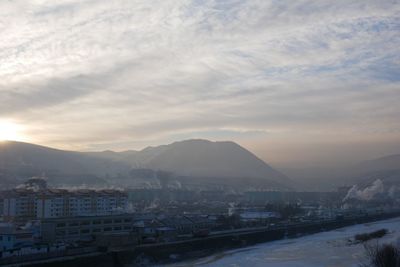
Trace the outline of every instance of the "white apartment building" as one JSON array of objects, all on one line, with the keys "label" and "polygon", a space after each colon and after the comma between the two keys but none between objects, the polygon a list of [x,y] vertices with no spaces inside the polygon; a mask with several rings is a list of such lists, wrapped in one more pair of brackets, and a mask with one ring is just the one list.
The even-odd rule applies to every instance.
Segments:
[{"label": "white apartment building", "polygon": [[2,210],[2,214],[5,219],[14,218],[20,218],[21,220],[26,219],[30,219],[35,217],[35,194],[32,193],[25,190],[15,190],[9,191],[3,193],[3,200],[2,202],[3,206]]},{"label": "white apartment building", "polygon": [[118,214],[126,210],[127,202],[127,196],[124,192],[116,190],[80,190],[46,189],[35,191],[27,189],[15,189],[3,193],[3,217],[7,220],[16,220],[54,218],[81,216],[100,216]]},{"label": "white apartment building", "polygon": [[79,191],[56,192],[52,192],[49,194],[42,194],[35,200],[36,212],[36,218],[56,218],[63,217],[86,216],[100,216],[118,214],[126,210],[127,202],[127,195],[121,191],[111,190],[102,190],[98,191],[90,190],[77,190]]}]

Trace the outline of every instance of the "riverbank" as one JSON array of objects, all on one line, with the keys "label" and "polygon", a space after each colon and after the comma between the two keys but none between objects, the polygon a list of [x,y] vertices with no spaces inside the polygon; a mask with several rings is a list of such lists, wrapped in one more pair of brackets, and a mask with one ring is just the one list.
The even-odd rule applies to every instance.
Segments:
[{"label": "riverbank", "polygon": [[63,267],[92,266],[106,267],[113,266],[125,266],[133,263],[149,265],[154,264],[165,264],[187,260],[206,256],[219,252],[246,247],[261,243],[278,240],[297,237],[340,228],[352,225],[384,220],[400,216],[400,212],[393,212],[370,215],[355,216],[346,218],[340,218],[333,220],[322,220],[311,222],[284,225],[272,227],[268,227],[241,229],[234,230],[222,233],[215,233],[203,238],[197,238],[167,243],[162,243],[120,248],[111,250],[94,256],[77,256],[73,259],[67,258],[48,259],[25,264],[25,266],[59,266]]},{"label": "riverbank", "polygon": [[367,223],[351,226],[291,239],[286,239],[254,245],[249,247],[230,250],[220,252],[204,257],[168,264],[165,267],[203,266],[212,267],[221,267],[230,266],[245,267],[249,266],[256,267],[319,267],[328,266],[357,267],[367,262],[364,246],[365,243],[351,242],[357,234],[372,232],[381,229],[387,229],[388,233],[384,236],[380,238],[367,241],[372,245],[377,243],[382,244],[389,243],[398,244],[400,240],[400,217],[397,218],[381,221]]}]

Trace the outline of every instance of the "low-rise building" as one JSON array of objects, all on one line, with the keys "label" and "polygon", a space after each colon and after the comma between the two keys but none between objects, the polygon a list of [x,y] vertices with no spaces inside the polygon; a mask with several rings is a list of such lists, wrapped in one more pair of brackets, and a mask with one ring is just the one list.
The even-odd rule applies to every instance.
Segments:
[{"label": "low-rise building", "polygon": [[0,226],[0,251],[7,251],[27,246],[32,246],[33,244],[33,234],[31,231],[25,230],[20,230],[16,228],[13,224],[5,223],[1,223]]},{"label": "low-rise building", "polygon": [[102,235],[120,233],[128,233],[133,231],[133,218],[132,214],[119,214],[121,215],[98,216],[89,216],[73,217],[55,218],[43,219],[41,223],[41,227],[42,241],[49,243],[52,243],[60,241],[68,242],[82,240],[93,240],[98,235]]},{"label": "low-rise building", "polygon": [[194,224],[194,228],[198,230],[199,229],[208,229],[210,230],[216,227],[217,225],[217,221],[216,223],[217,218],[215,216],[205,215],[185,215],[185,217],[189,219]]},{"label": "low-rise building", "polygon": [[163,217],[159,217],[157,220],[162,223],[165,227],[174,228],[175,228],[178,234],[189,234],[193,232],[196,228],[194,223],[191,220],[184,216],[167,216]]},{"label": "low-rise building", "polygon": [[280,191],[248,191],[244,193],[244,200],[252,204],[261,205],[268,203],[302,203],[306,204],[315,203],[333,203],[339,201],[341,201],[342,197],[340,192],[314,192]]}]

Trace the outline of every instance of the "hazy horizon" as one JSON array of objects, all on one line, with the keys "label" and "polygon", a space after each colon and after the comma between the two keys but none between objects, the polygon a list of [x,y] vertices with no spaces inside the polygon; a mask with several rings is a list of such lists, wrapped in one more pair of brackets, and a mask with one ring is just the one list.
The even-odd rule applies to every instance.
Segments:
[{"label": "hazy horizon", "polygon": [[[330,156],[333,152],[322,155],[324,158],[319,161],[313,161],[309,159],[303,160],[300,158],[293,158],[293,161],[286,161],[282,162],[268,159],[269,157],[265,158],[259,153],[260,149],[255,148],[254,150],[237,142],[237,144],[248,150],[265,162],[283,171],[294,171],[296,174],[296,170],[309,169],[313,172],[318,170],[320,167],[321,171],[328,169],[340,171],[348,167],[354,167],[358,164],[371,160],[375,160],[379,158],[396,155],[399,155],[400,153],[394,153],[388,154],[384,153],[380,154],[365,154],[365,157],[353,158],[353,161],[350,161],[345,158],[339,159]],[[127,149],[115,149],[93,150],[76,150],[59,147],[49,146],[45,144],[31,143],[23,141],[9,140],[0,141],[0,146],[2,142],[20,142],[62,150],[78,152],[98,152],[111,151],[115,152],[140,151],[150,147],[156,147],[166,145],[170,145],[176,142],[179,142],[193,140],[206,140],[212,142],[235,142],[231,140],[213,140],[202,138],[190,138],[192,139],[178,140],[161,144],[157,144],[145,146],[146,147]],[[299,155],[302,151],[298,151]],[[341,151],[341,153],[345,153],[345,151]]]},{"label": "hazy horizon", "polygon": [[69,0],[55,2],[18,0],[0,2],[0,62],[0,139],[12,139],[62,149],[88,151],[141,149],[187,139],[231,140],[248,149],[267,162],[279,167],[338,166],[400,153],[400,9],[396,1],[299,1],[295,3],[284,1],[128,1],[111,2],[103,0],[84,2]]}]

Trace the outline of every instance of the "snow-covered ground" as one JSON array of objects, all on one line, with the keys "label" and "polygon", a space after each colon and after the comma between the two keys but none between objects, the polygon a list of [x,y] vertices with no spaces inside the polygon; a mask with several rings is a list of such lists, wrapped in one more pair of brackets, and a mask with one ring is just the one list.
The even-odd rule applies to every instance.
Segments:
[{"label": "snow-covered ground", "polygon": [[241,266],[264,267],[322,267],[345,267],[350,266],[358,267],[360,263],[365,262],[365,251],[362,244],[349,244],[348,240],[353,238],[355,234],[375,231],[384,228],[389,230],[389,234],[382,238],[368,241],[376,244],[377,240],[380,244],[387,243],[394,243],[398,244],[400,236],[400,218],[396,218],[389,220],[358,225],[306,236],[299,238],[281,240],[262,244],[251,247],[223,252],[205,258],[168,265],[169,267],[188,266],[207,266],[220,267],[231,266],[237,267]]}]

